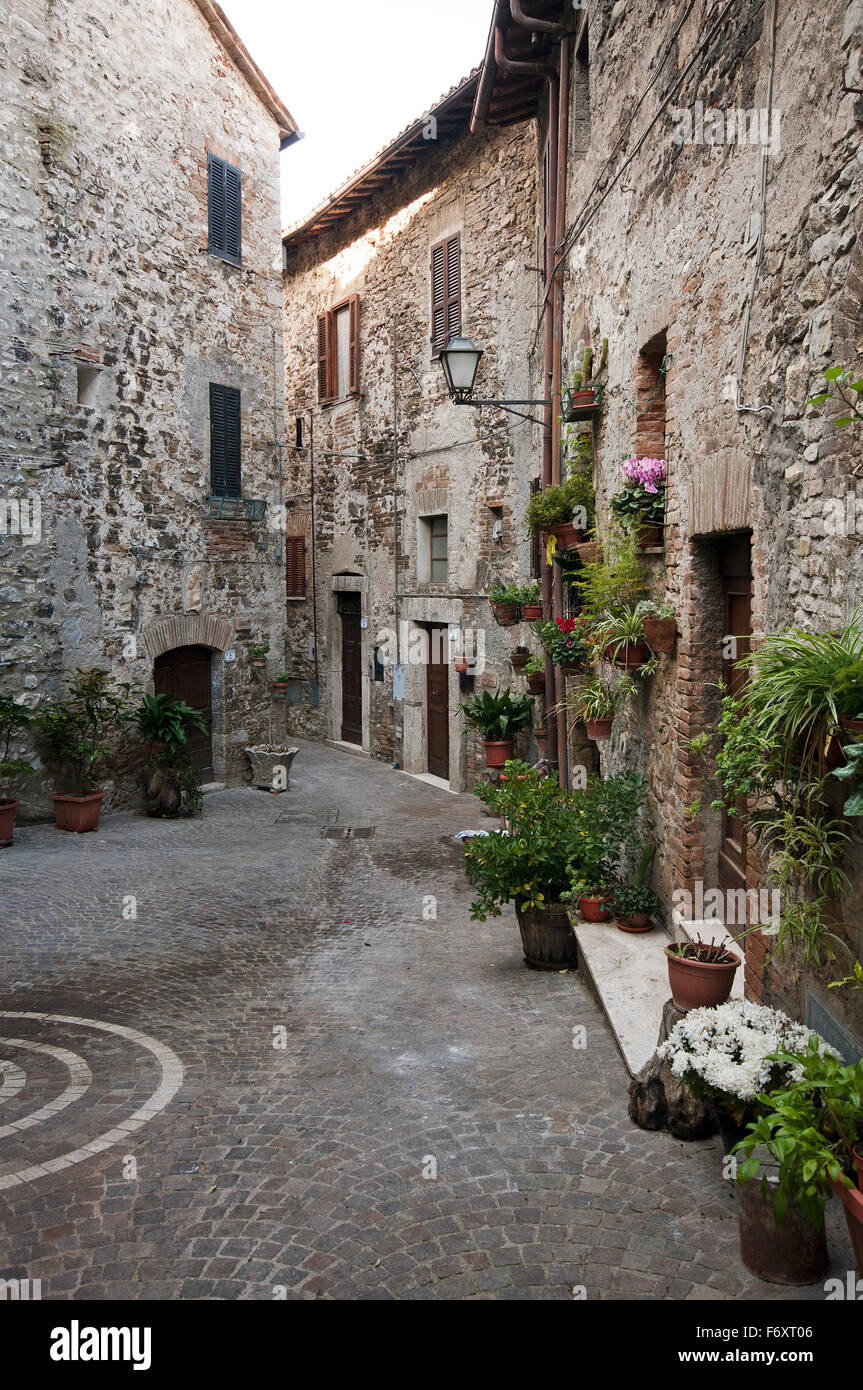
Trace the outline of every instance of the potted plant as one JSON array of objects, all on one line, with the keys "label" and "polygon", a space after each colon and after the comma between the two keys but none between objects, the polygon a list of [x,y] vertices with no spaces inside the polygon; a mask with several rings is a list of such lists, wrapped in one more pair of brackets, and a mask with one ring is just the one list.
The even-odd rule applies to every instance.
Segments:
[{"label": "potted plant", "polygon": [[640,605],[642,624],[645,638],[651,650],[657,653],[672,654],[675,648],[677,635],[676,620],[674,608],[668,603],[658,604],[652,601],[643,601]]},{"label": "potted plant", "polygon": [[740,957],[722,943],[702,942],[699,936],[695,941],[678,941],[665,948],[672,998],[677,1008],[684,1012],[697,1008],[712,1007],[725,1003],[731,994],[735,973],[741,963]]},{"label": "potted plant", "polygon": [[578,814],[578,832],[573,841],[569,870],[570,882],[564,900],[573,903],[584,921],[599,922],[608,920],[612,903],[623,875],[623,862],[641,848],[645,868],[653,854],[647,858],[637,836],[637,825],[646,803],[647,783],[641,775],[634,773],[622,773],[606,778],[590,777],[584,790],[572,795]]},{"label": "potted plant", "polygon": [[573,469],[565,480],[558,484],[550,485],[532,495],[524,515],[524,523],[527,534],[553,536],[556,544],[551,550],[550,560],[555,548],[570,550],[581,540],[593,516],[595,501],[592,479],[588,470],[580,466]]},{"label": "potted plant", "polygon": [[837,673],[835,681],[835,694],[839,725],[842,729],[857,734],[863,734],[863,658],[851,662]]},{"label": "potted plant", "polygon": [[513,696],[507,687],[504,691],[484,691],[460,706],[469,724],[480,732],[485,750],[487,767],[502,767],[514,754],[514,734],[531,724],[532,719],[533,701],[530,695]]},{"label": "potted plant", "polygon": [[612,903],[612,892],[606,879],[605,883],[598,873],[584,873],[578,875],[573,879],[567,892],[562,895],[564,900],[574,904],[581,919],[588,922],[599,923],[608,921],[611,915]]},{"label": "potted plant", "polygon": [[489,599],[495,619],[501,626],[510,626],[515,624],[518,618],[521,589],[517,586],[496,585],[490,592]]},{"label": "potted plant", "polygon": [[577,543],[574,548],[582,565],[602,563],[604,556],[604,549],[601,541],[594,538]]},{"label": "potted plant", "polygon": [[525,668],[530,659],[530,652],[528,648],[523,646],[516,646],[512,651],[510,659],[514,670],[519,671]]},{"label": "potted plant", "polygon": [[566,702],[566,706],[576,719],[585,723],[588,738],[598,741],[611,737],[613,721],[622,704],[635,690],[634,682],[625,675],[614,684],[600,677],[594,677],[579,687],[573,697]]},{"label": "potted plant", "polygon": [[542,619],[542,604],[540,598],[539,584],[533,583],[522,588],[519,593],[520,614],[523,621],[533,622]]},{"label": "potted plant", "polygon": [[650,656],[645,638],[641,602],[633,607],[622,605],[612,612],[607,612],[595,626],[594,635],[596,644],[601,650],[604,658],[623,670],[636,670],[649,675],[656,669],[656,665],[650,665]]},{"label": "potted plant", "polygon": [[[738,1182],[750,1189],[750,1208],[741,1211],[741,1255],[746,1266],[762,1277],[789,1283],[813,1282],[821,1276],[826,1259],[823,1230],[824,1204],[835,1192],[844,1203],[858,1274],[863,1270],[863,1204],[854,1152],[863,1144],[863,1060],[846,1066],[812,1033],[805,1048],[794,1051],[778,1047],[770,1059],[792,1067],[792,1078],[783,1090],[758,1095],[763,1110],[737,1148],[746,1157],[738,1166]],[[770,1221],[757,1218],[766,1193],[773,1193]],[[760,1153],[768,1153],[773,1171],[765,1177]],[[807,1226],[811,1256],[805,1260]],[[784,1227],[787,1240],[770,1240],[771,1234],[781,1236]],[[760,1188],[751,1180],[761,1177]]]},{"label": "potted plant", "polygon": [[534,656],[529,659],[524,668],[524,673],[527,678],[530,691],[535,694],[542,694],[545,690],[545,660],[539,656]]},{"label": "potted plant", "polygon": [[129,715],[129,722],[147,743],[147,759],[142,771],[142,781],[147,815],[160,818],[171,818],[196,814],[200,810],[202,802],[198,769],[188,747],[188,735],[193,729],[206,733],[206,725],[200,711],[193,708],[175,694],[163,693],[154,695],[144,694],[141,705]]},{"label": "potted plant", "polygon": [[100,668],[76,670],[68,676],[67,696],[47,701],[35,714],[34,723],[48,760],[65,768],[70,790],[52,795],[58,828],[77,833],[97,830],[104,791],[98,790],[99,766],[109,754],[114,737],[127,720],[130,687],[125,684],[112,685],[108,672]]},{"label": "potted plant", "polygon": [[614,908],[617,918],[617,925],[620,930],[631,933],[642,933],[652,930],[651,916],[661,912],[661,903],[657,894],[651,889],[642,884],[634,884],[616,889],[614,893]]},{"label": "potted plant", "polygon": [[581,614],[576,617],[558,618],[552,622],[540,624],[537,630],[554,663],[560,666],[565,675],[576,675],[582,672],[592,650],[590,621],[586,615]]},{"label": "potted plant", "polygon": [[548,734],[547,726],[538,726],[533,728],[533,737],[537,745],[537,748],[540,759],[544,758],[547,744]]},{"label": "potted plant", "polygon": [[[29,763],[9,756],[11,742],[30,726],[32,719],[28,710],[11,697],[0,695],[0,784],[11,783],[22,777],[33,774],[35,770]],[[13,843],[14,819],[18,801],[14,796],[0,796],[0,849]]]},{"label": "potted plant", "polygon": [[283,671],[279,673],[273,682],[273,687],[276,692],[280,694],[284,694],[292,680],[291,673]]},{"label": "potted plant", "polygon": [[626,481],[625,486],[609,500],[612,512],[626,533],[635,533],[640,549],[662,544],[667,468],[665,459],[632,458],[623,465],[621,470]]},{"label": "potted plant", "polygon": [[[579,350],[569,383],[561,389],[562,420],[567,423],[590,418],[602,403],[602,385],[590,383],[593,349],[589,346],[582,346]],[[607,339],[603,339],[601,365],[607,355]]]},{"label": "potted plant", "polygon": [[248,646],[248,651],[252,666],[258,668],[264,668],[267,664],[266,659],[270,649],[269,639],[264,639],[261,643],[250,642]]}]

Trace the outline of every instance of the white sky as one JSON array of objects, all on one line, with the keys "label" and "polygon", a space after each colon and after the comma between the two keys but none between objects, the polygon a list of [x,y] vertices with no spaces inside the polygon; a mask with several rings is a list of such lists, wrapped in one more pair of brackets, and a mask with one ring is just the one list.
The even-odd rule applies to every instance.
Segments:
[{"label": "white sky", "polygon": [[494,0],[221,0],[222,6],[257,63],[293,115],[306,138],[282,154],[283,224],[286,228],[315,207],[352,172],[433,104],[437,98],[483,60]]}]

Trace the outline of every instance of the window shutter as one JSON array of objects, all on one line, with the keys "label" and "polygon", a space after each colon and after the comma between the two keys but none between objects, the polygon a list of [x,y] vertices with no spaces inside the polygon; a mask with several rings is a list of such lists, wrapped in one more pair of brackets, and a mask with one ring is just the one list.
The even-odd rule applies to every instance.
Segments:
[{"label": "window shutter", "polygon": [[332,317],[328,312],[318,316],[317,323],[318,396],[320,401],[326,402],[332,399],[334,388],[332,380],[333,374],[331,367],[331,339]]},{"label": "window shutter", "polygon": [[447,309],[446,298],[447,276],[447,254],[446,243],[440,243],[432,249],[431,268],[432,290],[432,347],[434,353],[438,353],[447,346]]},{"label": "window shutter", "polygon": [[211,492],[213,496],[240,497],[242,493],[241,480],[241,395],[239,390],[218,384],[210,383],[210,448]]},{"label": "window shutter", "polygon": [[306,544],[304,536],[286,536],[286,590],[287,596],[297,598],[306,596]]},{"label": "window shutter", "polygon": [[447,246],[446,325],[447,343],[452,337],[461,335],[461,279],[460,256],[460,234],[449,239]]},{"label": "window shutter", "polygon": [[241,261],[242,233],[241,223],[242,181],[241,172],[213,154],[208,154],[208,183],[209,251],[239,265]]},{"label": "window shutter", "polygon": [[359,394],[360,388],[360,303],[359,296],[353,295],[350,301],[350,323],[349,327],[350,341],[349,391],[352,395]]}]

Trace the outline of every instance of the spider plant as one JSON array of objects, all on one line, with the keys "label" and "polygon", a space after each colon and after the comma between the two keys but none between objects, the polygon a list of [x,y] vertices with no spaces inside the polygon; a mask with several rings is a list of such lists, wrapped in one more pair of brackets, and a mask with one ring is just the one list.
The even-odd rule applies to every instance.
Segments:
[{"label": "spider plant", "polygon": [[625,676],[616,682],[612,682],[600,677],[595,677],[580,686],[562,702],[560,707],[572,714],[577,722],[597,721],[614,717],[624,702],[637,688],[630,677]]}]

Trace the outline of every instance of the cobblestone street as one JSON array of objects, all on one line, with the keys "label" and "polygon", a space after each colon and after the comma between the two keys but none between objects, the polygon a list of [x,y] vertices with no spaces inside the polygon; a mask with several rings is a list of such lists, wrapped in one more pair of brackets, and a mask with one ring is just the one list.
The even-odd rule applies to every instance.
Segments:
[{"label": "cobblestone street", "polygon": [[[73,838],[48,826],[17,829],[15,847],[0,854],[3,905],[0,1076],[0,1276],[42,1279],[42,1299],[314,1299],[568,1299],[582,1285],[588,1299],[824,1299],[824,1288],[788,1289],[758,1282],[739,1264],[732,1188],[720,1178],[720,1140],[688,1144],[632,1127],[626,1115],[627,1075],[605,1022],[577,973],[546,975],[524,969],[514,916],[472,925],[457,830],[487,825],[481,805],[351,755],[304,743],[294,765],[291,793],[278,798],[243,788],[209,795],[202,820],[163,822],[121,814],[105,819],[98,834]],[[832,1275],[852,1268],[844,1221],[836,1209],[828,1212]],[[587,1028],[586,1049],[571,1047],[573,1025]]]}]

